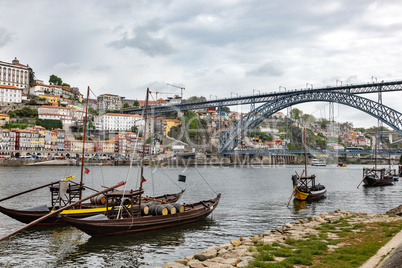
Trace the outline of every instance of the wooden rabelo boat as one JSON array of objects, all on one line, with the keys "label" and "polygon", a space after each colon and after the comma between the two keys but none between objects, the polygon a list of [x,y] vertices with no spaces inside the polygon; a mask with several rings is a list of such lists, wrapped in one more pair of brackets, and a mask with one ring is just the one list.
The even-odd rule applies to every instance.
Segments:
[{"label": "wooden rabelo boat", "polygon": [[[386,186],[393,185],[394,183],[394,177],[391,173],[391,166],[390,166],[388,171],[384,168],[378,168],[377,165],[377,151],[378,141],[377,143],[378,138],[376,138],[375,149],[375,163],[374,168],[369,169],[371,168],[364,167],[363,170],[363,178],[362,180],[357,187],[358,188],[363,181],[363,187],[371,187]],[[379,136],[377,131],[377,137]]]},{"label": "wooden rabelo boat", "polygon": [[[202,220],[212,213],[217,206],[220,200],[221,194],[217,194],[215,198],[191,204],[161,204],[160,202],[151,204],[142,204],[143,184],[146,181],[143,176],[144,153],[142,155],[140,181],[140,186],[138,190],[110,192],[106,194],[106,207],[108,208],[105,215],[100,215],[92,217],[77,219],[72,218],[67,215],[61,215],[62,219],[77,228],[92,236],[105,236],[131,234],[141,232],[177,226]],[[147,91],[144,118],[145,123],[144,130],[146,134],[148,111],[148,104],[149,88]],[[145,142],[143,145],[143,152],[145,152]],[[182,179],[179,175],[179,180]]]},{"label": "wooden rabelo boat", "polygon": [[368,187],[384,186],[393,185],[394,183],[394,176],[389,174],[386,174],[386,169],[384,168],[373,168],[371,169],[367,168],[363,168],[363,186]]},{"label": "wooden rabelo boat", "polygon": [[325,186],[320,184],[316,184],[316,175],[307,176],[307,165],[306,142],[306,134],[304,128],[304,156],[305,168],[300,176],[297,174],[292,176],[293,187],[293,191],[292,193],[295,199],[300,201],[304,201],[317,200],[325,197],[327,191]]},{"label": "wooden rabelo boat", "polygon": [[[55,204],[54,194],[52,194],[52,206],[48,206],[44,205],[22,210],[7,208],[0,206],[0,212],[23,223],[29,223],[46,215],[62,207],[62,206]],[[59,214],[64,215],[74,218],[82,218],[106,213],[106,209],[105,205],[106,199],[105,195],[101,195],[96,198],[91,199],[91,202],[83,203],[79,206],[64,210]],[[149,203],[155,200],[162,203],[170,203],[177,202],[180,198],[185,190],[180,191],[182,192],[153,197],[143,196],[142,199],[144,203]],[[41,226],[48,225],[57,225],[66,224],[57,213],[36,224]],[[79,187],[71,186],[69,193],[76,194]],[[79,199],[72,196],[65,204],[71,204]],[[51,191],[57,187],[50,187]],[[56,191],[51,192],[55,193]]]},{"label": "wooden rabelo boat", "polygon": [[[85,148],[83,145],[81,169],[81,180],[79,184],[71,181],[75,176],[71,176],[57,182],[50,183],[42,186],[19,193],[0,200],[0,202],[24,194],[47,187],[49,187],[51,194],[51,206],[43,205],[21,210],[8,208],[0,206],[0,212],[23,223],[29,223],[42,217],[58,209],[73,203],[82,199],[82,193],[86,188],[98,193],[98,191],[89,187],[84,186],[83,182],[84,166],[84,158]],[[67,215],[72,218],[81,218],[106,213],[105,200],[107,199],[102,195],[100,195],[95,198],[93,198],[87,203],[82,203],[69,209],[64,210],[59,214]],[[170,203],[178,201],[185,190],[180,191],[182,192],[172,194],[168,194],[154,197],[142,196],[142,203],[148,203],[157,200],[163,203]],[[39,225],[55,225],[66,224],[57,213],[53,215],[36,224]],[[86,107],[84,129],[83,142],[86,138],[86,131],[88,107]],[[89,88],[88,86],[87,99],[87,103],[88,105]]]},{"label": "wooden rabelo boat", "polygon": [[[99,215],[91,217],[76,219],[63,214],[61,216],[64,221],[88,234],[92,236],[104,236],[130,234],[135,233],[159,229],[177,226],[185,224],[199,221],[207,217],[217,207],[220,197],[219,193],[215,199],[201,201],[193,204],[162,204],[158,203],[142,204],[136,200],[141,199],[142,190],[134,191],[118,191],[107,194],[107,211],[105,215]],[[126,206],[120,206],[124,197],[127,201]]]}]

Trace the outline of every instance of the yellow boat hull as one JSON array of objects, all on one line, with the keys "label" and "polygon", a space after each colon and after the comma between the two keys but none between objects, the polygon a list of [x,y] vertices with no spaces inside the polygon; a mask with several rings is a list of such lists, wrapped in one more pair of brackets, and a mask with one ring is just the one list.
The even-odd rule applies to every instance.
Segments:
[{"label": "yellow boat hull", "polygon": [[300,191],[298,187],[296,187],[294,194],[295,198],[302,201],[306,200],[310,194],[308,193],[307,193]]}]

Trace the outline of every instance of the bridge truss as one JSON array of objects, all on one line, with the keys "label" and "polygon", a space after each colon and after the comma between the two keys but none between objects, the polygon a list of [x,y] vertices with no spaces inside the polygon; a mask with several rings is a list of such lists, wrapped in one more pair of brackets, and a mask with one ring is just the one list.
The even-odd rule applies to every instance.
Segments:
[{"label": "bridge truss", "polygon": [[391,108],[366,98],[350,93],[346,93],[338,91],[328,90],[307,90],[300,92],[296,92],[278,97],[251,111],[234,124],[224,132],[219,134],[219,153],[227,153],[233,151],[246,135],[267,117],[289,106],[306,102],[319,101],[340,103],[360,110],[378,119],[386,124],[399,133],[402,134],[402,114]]}]

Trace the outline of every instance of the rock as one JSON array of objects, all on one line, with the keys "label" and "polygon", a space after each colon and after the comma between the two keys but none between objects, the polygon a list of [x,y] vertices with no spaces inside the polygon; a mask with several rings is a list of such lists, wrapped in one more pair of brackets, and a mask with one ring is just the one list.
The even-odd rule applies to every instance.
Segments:
[{"label": "rock", "polygon": [[213,249],[208,249],[204,251],[203,252],[194,254],[194,257],[196,260],[203,261],[213,258],[217,256],[217,250]]},{"label": "rock", "polygon": [[219,250],[224,249],[229,250],[233,248],[233,245],[229,243],[226,243],[224,244],[220,246],[219,245]]},{"label": "rock", "polygon": [[260,238],[260,236],[259,235],[255,235],[254,237],[253,235],[252,242],[255,242],[259,240]]},{"label": "rock", "polygon": [[402,216],[402,205],[399,206],[388,211],[385,213],[388,214]]},{"label": "rock", "polygon": [[224,264],[228,264],[234,266],[236,266],[240,261],[240,259],[238,258],[227,258],[229,259],[225,259],[222,263]]},{"label": "rock", "polygon": [[187,267],[188,266],[191,268],[204,268],[205,266],[198,260],[191,260],[187,263]]},{"label": "rock", "polygon": [[233,239],[230,241],[233,246],[236,247],[242,244],[242,242],[238,239]]},{"label": "rock", "polygon": [[186,267],[186,265],[179,263],[175,261],[176,262],[169,263],[163,266],[162,268],[182,268]]},{"label": "rock", "polygon": [[286,223],[284,226],[284,228],[290,229],[293,228],[293,225],[289,223]]},{"label": "rock", "polygon": [[221,257],[217,257],[213,258],[207,261],[211,262],[222,263],[225,259]]},{"label": "rock", "polygon": [[240,260],[240,261],[237,265],[236,267],[246,267],[250,262],[254,261],[254,258],[250,256],[246,256],[248,257],[243,257],[239,258]]}]

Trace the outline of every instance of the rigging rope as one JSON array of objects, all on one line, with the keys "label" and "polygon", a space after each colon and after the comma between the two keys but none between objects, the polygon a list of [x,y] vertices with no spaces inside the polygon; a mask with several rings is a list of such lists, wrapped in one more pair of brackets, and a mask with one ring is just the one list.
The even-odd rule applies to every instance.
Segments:
[{"label": "rigging rope", "polygon": [[163,174],[172,182],[179,188],[182,189],[173,179],[160,168],[159,167],[159,171]]},{"label": "rigging rope", "polygon": [[195,169],[201,177],[212,190],[215,194],[218,194],[210,185],[206,180],[201,174],[195,166]]}]

